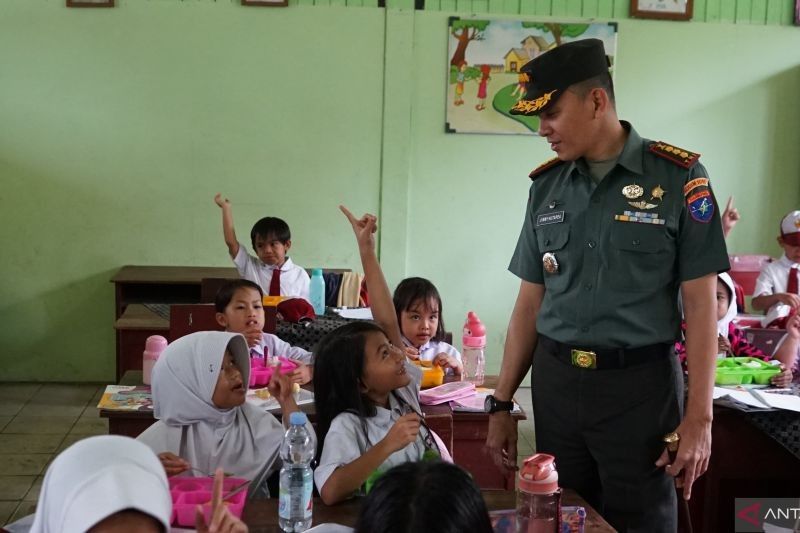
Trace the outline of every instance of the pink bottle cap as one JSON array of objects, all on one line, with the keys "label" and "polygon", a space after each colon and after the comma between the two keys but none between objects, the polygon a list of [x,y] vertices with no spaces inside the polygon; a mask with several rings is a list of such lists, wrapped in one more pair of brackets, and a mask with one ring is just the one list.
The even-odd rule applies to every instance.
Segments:
[{"label": "pink bottle cap", "polygon": [[147,338],[145,348],[143,355],[143,359],[157,360],[168,344],[167,340],[162,336],[158,335],[154,335]]},{"label": "pink bottle cap", "polygon": [[463,328],[463,336],[462,338],[463,346],[476,347],[480,348],[486,346],[486,330],[479,318],[474,312],[470,311],[467,316],[467,318]]},{"label": "pink bottle cap", "polygon": [[554,456],[542,453],[537,453],[525,460],[519,474],[519,488],[525,492],[536,494],[550,494],[558,491],[558,476],[554,462]]}]

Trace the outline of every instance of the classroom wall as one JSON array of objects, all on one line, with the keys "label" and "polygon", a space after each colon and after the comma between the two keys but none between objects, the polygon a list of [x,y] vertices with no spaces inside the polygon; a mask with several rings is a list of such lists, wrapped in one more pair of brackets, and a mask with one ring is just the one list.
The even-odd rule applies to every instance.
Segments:
[{"label": "classroom wall", "polygon": [[[449,135],[444,133],[447,16],[475,8],[500,15],[517,13],[526,2],[426,3],[428,11],[414,11],[401,1],[387,8],[314,5],[298,0],[286,9],[243,8],[234,1],[120,0],[114,9],[65,9],[62,0],[5,0],[0,3],[0,238],[4,248],[0,271],[0,380],[111,380],[114,374],[113,287],[107,280],[124,264],[228,265],[213,194],[220,190],[233,201],[238,233],[246,242],[251,222],[269,212],[289,219],[294,234],[293,256],[300,265],[359,267],[348,227],[336,209],[337,203],[382,214],[380,253],[391,284],[410,274],[430,277],[443,293],[447,328],[457,333],[467,309],[478,312],[489,328],[489,371],[498,370],[505,328],[519,282],[505,270],[523,217],[529,170],[550,156],[543,140],[527,136]],[[800,29],[785,25],[785,16],[769,18],[776,2],[752,2],[746,17],[687,23],[629,20],[616,1],[610,11],[620,22],[616,78],[619,111],[646,137],[658,138],[702,153],[720,200],[734,193],[743,219],[729,241],[732,251],[775,253],[774,238],[778,217],[800,203],[800,109]],[[588,3],[578,3],[558,16],[585,16]],[[722,4],[696,1],[706,15]],[[597,2],[598,17],[610,2]]]}]

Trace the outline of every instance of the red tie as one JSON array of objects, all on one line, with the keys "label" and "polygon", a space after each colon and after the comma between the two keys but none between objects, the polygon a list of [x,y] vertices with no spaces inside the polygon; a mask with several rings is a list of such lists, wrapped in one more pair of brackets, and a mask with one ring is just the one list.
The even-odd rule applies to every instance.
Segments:
[{"label": "red tie", "polygon": [[269,296],[280,296],[280,276],[281,272],[280,268],[276,268],[272,270],[272,276],[270,284],[269,292]]},{"label": "red tie", "polygon": [[798,266],[793,266],[790,270],[787,285],[787,292],[791,294],[798,294]]}]

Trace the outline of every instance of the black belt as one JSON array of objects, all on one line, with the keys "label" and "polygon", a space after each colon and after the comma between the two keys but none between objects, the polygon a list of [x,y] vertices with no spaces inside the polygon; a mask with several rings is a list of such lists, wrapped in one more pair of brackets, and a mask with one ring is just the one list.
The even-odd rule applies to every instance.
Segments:
[{"label": "black belt", "polygon": [[618,369],[625,368],[661,359],[668,357],[672,345],[660,343],[636,348],[605,349],[587,348],[581,348],[561,343],[539,333],[538,340],[544,348],[558,359],[575,366],[587,369]]}]

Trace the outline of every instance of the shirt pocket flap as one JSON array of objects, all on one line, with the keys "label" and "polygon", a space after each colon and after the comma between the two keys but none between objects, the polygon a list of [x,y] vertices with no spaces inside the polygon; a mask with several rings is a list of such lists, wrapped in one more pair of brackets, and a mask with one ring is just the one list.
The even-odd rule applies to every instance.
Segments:
[{"label": "shirt pocket flap", "polygon": [[569,240],[569,227],[564,225],[559,225],[559,227],[548,228],[544,228],[536,230],[538,244],[540,252],[551,252],[563,249]]},{"label": "shirt pocket flap", "polygon": [[665,250],[668,246],[668,240],[666,232],[663,226],[659,225],[633,223],[627,222],[617,222],[612,229],[610,241],[613,246],[618,249],[632,252],[645,253],[656,253]]}]

